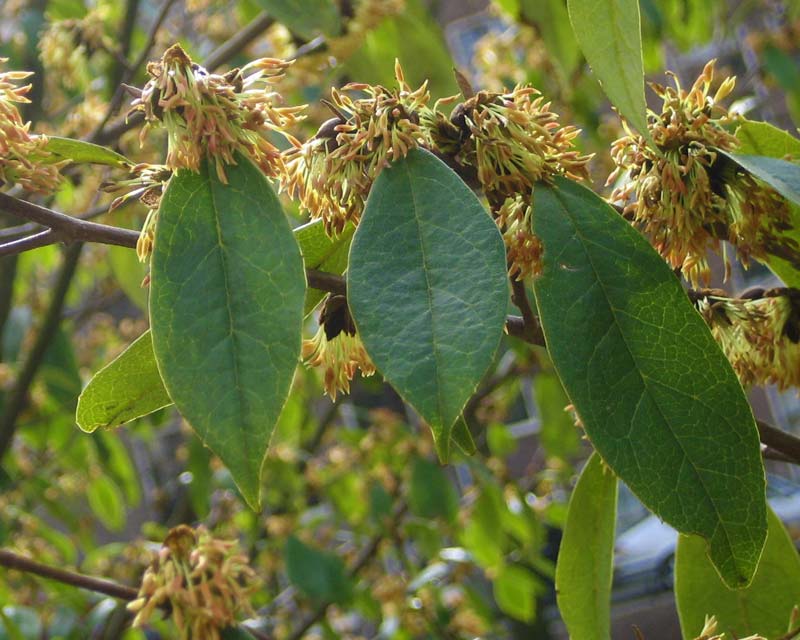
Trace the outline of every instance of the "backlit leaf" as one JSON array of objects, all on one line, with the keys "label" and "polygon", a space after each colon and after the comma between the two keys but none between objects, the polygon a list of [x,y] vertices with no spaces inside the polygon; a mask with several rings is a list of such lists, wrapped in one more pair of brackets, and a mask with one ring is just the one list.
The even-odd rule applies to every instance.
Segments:
[{"label": "backlit leaf", "polygon": [[125,157],[109,148],[81,140],[52,136],[48,136],[45,149],[54,154],[57,160],[68,159],[76,163],[85,163],[100,164],[123,167],[133,164]]}]

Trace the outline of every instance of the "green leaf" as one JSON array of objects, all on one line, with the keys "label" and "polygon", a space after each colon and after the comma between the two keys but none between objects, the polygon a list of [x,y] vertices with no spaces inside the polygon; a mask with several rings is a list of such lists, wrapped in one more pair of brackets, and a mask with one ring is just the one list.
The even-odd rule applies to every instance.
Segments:
[{"label": "green leaf", "polygon": [[57,160],[68,159],[75,163],[86,163],[125,167],[134,164],[125,157],[109,148],[80,140],[53,136],[48,136],[48,142],[44,148],[55,155]]},{"label": "green leaf", "polygon": [[786,199],[796,204],[800,204],[800,165],[780,159],[761,156],[756,156],[725,152],[718,149],[718,152],[728,157],[748,172],[765,182]]},{"label": "green leaf", "polygon": [[602,460],[595,452],[586,464],[571,497],[556,567],[556,589],[558,606],[571,637],[587,640],[608,640],[610,636],[610,599],[613,570],[613,555],[617,502],[617,480],[613,473],[605,469]]},{"label": "green leaf", "polygon": [[457,419],[454,425],[451,437],[452,439],[465,455],[471,456],[478,450],[469,428],[465,421],[462,416],[462,418]]},{"label": "green leaf", "polygon": [[539,411],[540,421],[540,441],[548,455],[562,458],[566,458],[577,453],[579,446],[579,436],[572,417],[565,409],[570,403],[557,376],[551,373],[539,373],[534,380],[534,389],[536,404]]},{"label": "green leaf", "polygon": [[352,597],[352,582],[346,573],[343,561],[337,556],[323,552],[305,544],[293,535],[286,541],[285,556],[287,572],[290,581],[305,595],[318,603],[345,603]]},{"label": "green leaf", "polygon": [[536,186],[534,230],[544,245],[543,274],[534,281],[537,304],[547,344],[554,366],[596,449],[615,472],[652,511],[681,532],[699,534],[708,540],[710,557],[726,583],[734,587],[746,586],[754,574],[766,535],[765,482],[758,435],[749,404],[730,365],[668,266],[639,233],[590,189],[558,177],[554,187]]},{"label": "green leaf", "polygon": [[507,565],[500,569],[493,583],[493,591],[495,600],[499,608],[508,615],[523,622],[530,623],[535,619],[536,611],[536,595],[542,585],[529,570],[521,566]]},{"label": "green leaf", "polygon": [[[294,233],[302,254],[306,269],[314,269],[338,275],[343,274],[347,267],[349,249],[355,229],[353,225],[348,223],[341,233],[334,237],[329,237],[325,231],[323,221],[319,219],[308,223],[295,229]],[[306,315],[316,307],[326,294],[316,289],[309,288],[307,292],[304,310]]]},{"label": "green leaf", "polygon": [[89,482],[86,492],[89,505],[92,511],[108,530],[119,531],[124,527],[126,521],[123,495],[118,486],[107,476],[99,476]]},{"label": "green leaf", "polygon": [[800,139],[796,138],[787,132],[765,122],[749,121],[745,120],[738,128],[735,134],[740,143],[736,151],[741,154],[748,155],[765,156],[773,158],[783,158],[787,156],[800,155]]},{"label": "green leaf", "polygon": [[113,361],[97,372],[78,398],[76,420],[79,427],[86,432],[91,432],[99,428],[111,428],[149,414],[172,403],[159,374],[153,349],[151,331],[146,331]]},{"label": "green leaf", "polygon": [[225,628],[221,632],[221,636],[222,640],[253,640],[254,636],[249,633],[243,626],[230,626]]},{"label": "green leaf", "polygon": [[452,426],[492,362],[503,332],[508,292],[504,244],[496,226],[473,193],[450,168],[428,152],[417,149],[382,172],[375,182],[351,247],[347,280],[348,300],[355,324],[370,357],[384,376],[432,427],[440,460],[448,460]]},{"label": "green leaf", "polygon": [[341,16],[334,0],[257,0],[258,4],[267,12],[291,31],[307,39],[311,39],[321,33],[328,36],[339,36],[342,30]]},{"label": "green leaf", "polygon": [[81,391],[82,383],[70,336],[63,328],[59,327],[45,353],[43,360],[40,374],[50,395],[63,409],[71,414],[75,411],[76,399]]},{"label": "green leaf", "polygon": [[753,581],[747,589],[731,590],[724,585],[706,556],[703,541],[695,536],[680,536],[677,546],[675,572],[675,593],[684,638],[695,638],[701,633],[706,615],[715,615],[719,624],[717,631],[728,637],[742,637],[757,633],[771,640],[784,637],[793,607],[800,604],[800,558],[788,533],[771,508],[768,512],[768,534],[763,554]]},{"label": "green leaf", "polygon": [[618,110],[643,136],[650,138],[647,127],[639,4],[637,0],[568,0],[568,11],[575,35],[589,64],[611,102]]},{"label": "green leaf", "polygon": [[108,246],[108,259],[111,270],[120,287],[127,297],[140,309],[145,312],[147,311],[148,291],[142,284],[147,272],[147,266],[140,262],[135,251],[127,247],[117,246]]},{"label": "green leaf", "polygon": [[247,502],[255,509],[260,505],[261,469],[271,435],[287,397],[300,352],[305,280],[302,258],[278,200],[263,174],[246,158],[238,154],[237,165],[226,166],[228,185],[221,182],[215,169],[204,160],[200,173],[177,171],[162,196],[151,266],[150,316],[155,355],[167,392],[205,444],[224,461]]},{"label": "green leaf", "polygon": [[409,496],[409,506],[412,513],[424,518],[432,518],[441,517],[450,522],[454,521],[458,511],[458,496],[450,480],[441,466],[422,458],[416,458],[413,463]]},{"label": "green leaf", "polygon": [[[746,155],[753,155],[784,159],[788,156],[800,159],[800,140],[787,132],[763,122],[745,121],[735,132],[741,144],[736,152]],[[779,243],[782,249],[796,256],[791,260],[771,255],[767,263],[771,270],[789,286],[800,288],[800,206],[790,202],[790,215],[789,228],[781,236]]]}]

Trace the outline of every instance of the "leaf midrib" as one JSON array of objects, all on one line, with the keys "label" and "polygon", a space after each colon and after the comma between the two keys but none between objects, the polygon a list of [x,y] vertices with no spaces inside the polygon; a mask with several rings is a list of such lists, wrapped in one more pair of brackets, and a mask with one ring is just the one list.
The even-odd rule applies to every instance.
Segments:
[{"label": "leaf midrib", "polygon": [[[587,248],[587,241],[579,230],[571,213],[565,204],[558,187],[550,190],[558,200],[563,212],[570,219],[576,237],[579,241],[595,276],[595,280],[602,289],[607,306],[613,319],[614,324],[631,359],[636,366],[636,373],[662,419],[667,431],[679,447],[694,474],[698,479],[706,498],[713,508],[718,522],[721,526],[732,558],[737,558],[734,554],[729,535],[716,503],[705,484],[703,477],[696,468],[683,445],[672,429],[670,423],[666,418],[658,402],[652,394],[646,377],[642,375],[638,360],[634,355],[619,324],[615,307],[610,302],[605,285],[596,268],[591,253]],[[709,543],[713,534],[708,537]]]}]

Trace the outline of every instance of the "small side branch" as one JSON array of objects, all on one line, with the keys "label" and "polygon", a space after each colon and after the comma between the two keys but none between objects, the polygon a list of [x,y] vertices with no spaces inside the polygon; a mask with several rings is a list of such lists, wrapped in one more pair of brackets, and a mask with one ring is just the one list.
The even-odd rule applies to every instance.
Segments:
[{"label": "small side branch", "polygon": [[791,462],[800,465],[800,438],[790,434],[763,421],[757,420],[757,425],[761,442],[771,449],[778,452]]}]

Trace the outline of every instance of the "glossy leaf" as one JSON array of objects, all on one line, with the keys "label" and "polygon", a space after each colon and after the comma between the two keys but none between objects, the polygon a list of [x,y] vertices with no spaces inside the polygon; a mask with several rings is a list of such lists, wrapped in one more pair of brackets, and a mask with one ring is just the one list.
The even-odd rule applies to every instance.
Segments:
[{"label": "glossy leaf", "polygon": [[169,396],[206,445],[223,460],[248,503],[255,508],[260,504],[260,472],[272,432],[287,397],[300,352],[305,280],[302,258],[277,198],[262,173],[243,156],[237,156],[237,165],[226,166],[228,185],[221,182],[215,169],[203,161],[200,173],[177,171],[162,196],[151,266],[150,318],[156,359]]},{"label": "glossy leaf", "polygon": [[97,372],[78,398],[76,420],[79,427],[86,432],[91,432],[99,428],[111,428],[149,414],[172,403],[160,376],[153,350],[151,332],[147,331],[135,341],[113,361]]},{"label": "glossy leaf", "polygon": [[476,197],[455,173],[437,158],[424,150],[414,150],[382,172],[374,184],[351,248],[347,280],[349,305],[359,334],[377,369],[432,427],[440,459],[448,460],[452,427],[492,361],[503,332],[508,292],[504,246],[499,231]]},{"label": "glossy leaf", "polygon": [[719,623],[717,631],[728,637],[740,638],[758,633],[770,640],[784,638],[793,607],[800,604],[800,559],[792,541],[777,515],[770,509],[768,513],[768,536],[757,572],[749,587],[739,590],[728,590],[705,555],[703,540],[695,536],[680,536],[677,547],[675,571],[675,590],[683,637],[689,639],[697,637],[702,629],[706,615],[715,615]]},{"label": "glossy leaf", "polygon": [[352,595],[352,583],[346,573],[343,561],[337,556],[321,551],[305,544],[294,536],[290,536],[286,543],[285,554],[286,566],[289,579],[296,587],[308,597],[319,603],[346,603]]},{"label": "glossy leaf", "polygon": [[298,35],[310,39],[320,34],[331,36],[341,35],[341,16],[334,0],[257,0],[258,4],[279,22]]},{"label": "glossy leaf", "polygon": [[586,464],[571,497],[556,567],[556,589],[558,606],[571,637],[586,640],[608,640],[610,636],[610,601],[613,567],[613,555],[617,501],[617,478],[605,468],[599,455],[595,452]]},{"label": "glossy leaf", "polygon": [[125,157],[109,148],[80,140],[53,136],[49,136],[45,149],[55,155],[58,160],[68,159],[76,163],[88,163],[124,167],[133,164]]},{"label": "glossy leaf", "polygon": [[699,534],[708,540],[710,556],[727,585],[743,587],[752,579],[766,535],[766,511],[764,477],[758,434],[749,405],[734,372],[672,272],[642,236],[597,195],[575,182],[558,178],[554,187],[536,186],[534,230],[544,244],[543,274],[534,281],[537,304],[548,348],[555,367],[592,443],[612,469],[652,511],[681,532]]},{"label": "glossy leaf", "polygon": [[568,0],[568,9],[571,23],[579,44],[590,66],[611,102],[625,118],[645,136],[649,136],[647,127],[639,4],[637,0]]},{"label": "glossy leaf", "polygon": [[[310,222],[295,229],[294,233],[302,254],[306,269],[314,269],[333,274],[340,275],[346,270],[349,250],[355,228],[352,224],[348,224],[341,233],[334,237],[327,236],[322,219]],[[310,287],[307,292],[304,311],[307,315],[315,308],[324,297],[326,293]]]}]

